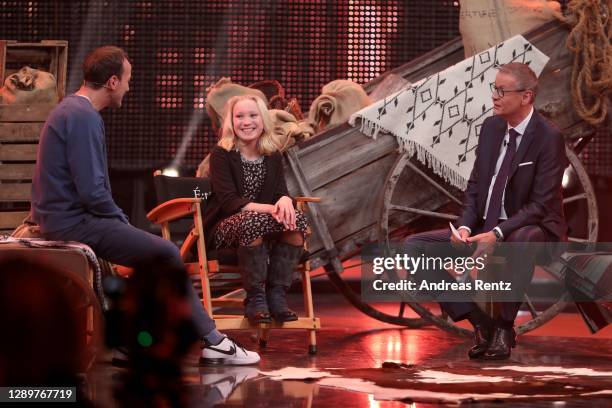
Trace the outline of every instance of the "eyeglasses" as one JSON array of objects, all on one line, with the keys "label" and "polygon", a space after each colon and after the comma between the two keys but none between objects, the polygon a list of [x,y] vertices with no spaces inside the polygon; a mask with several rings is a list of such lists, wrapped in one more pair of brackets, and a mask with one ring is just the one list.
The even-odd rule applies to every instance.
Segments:
[{"label": "eyeglasses", "polygon": [[500,97],[498,98],[503,98],[505,94],[505,93],[512,92],[523,92],[529,90],[527,89],[507,90],[504,89],[500,87],[497,87],[494,83],[490,83],[491,93],[496,94]]}]

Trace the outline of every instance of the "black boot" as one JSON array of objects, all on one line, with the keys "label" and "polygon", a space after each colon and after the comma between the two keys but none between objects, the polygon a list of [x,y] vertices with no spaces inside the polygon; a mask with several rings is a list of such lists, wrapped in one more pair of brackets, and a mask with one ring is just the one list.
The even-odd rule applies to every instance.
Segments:
[{"label": "black boot", "polygon": [[295,246],[282,242],[278,242],[271,251],[270,258],[270,269],[268,275],[267,286],[266,291],[268,303],[272,317],[279,323],[298,320],[297,314],[288,308],[286,296],[293,280],[294,271],[299,261],[303,251],[303,246]]},{"label": "black boot", "polygon": [[242,276],[243,286],[246,292],[246,299],[244,300],[245,310],[245,315],[251,324],[268,323],[272,321],[267,305],[264,286],[266,281],[268,262],[268,252],[265,245],[260,245],[256,246],[247,246],[239,247],[237,252],[238,256],[238,265]]}]

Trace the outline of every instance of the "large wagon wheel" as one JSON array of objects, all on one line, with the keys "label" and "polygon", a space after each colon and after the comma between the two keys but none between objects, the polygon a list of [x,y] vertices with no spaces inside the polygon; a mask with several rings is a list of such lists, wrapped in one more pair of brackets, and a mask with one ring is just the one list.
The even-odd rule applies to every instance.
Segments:
[{"label": "large wagon wheel", "polygon": [[[389,173],[386,180],[381,211],[379,231],[379,242],[389,242],[390,238],[397,234],[398,230],[393,224],[394,215],[398,213],[409,213],[446,221],[453,221],[458,217],[452,212],[456,212],[461,201],[458,197],[459,191],[451,191],[433,176],[424,171],[405,154],[400,156]],[[595,242],[598,234],[598,211],[596,199],[592,185],[584,167],[572,148],[566,146],[566,151],[569,162],[569,166],[565,173],[566,177],[574,174],[577,182],[564,187],[564,208],[566,217],[576,212],[576,205],[586,204],[586,216],[570,233],[569,240]],[[437,191],[447,197],[451,207],[456,206],[455,211],[442,210],[434,211],[405,206],[400,202],[394,201],[399,181],[404,177],[414,177],[415,175],[423,178]],[[550,320],[562,310],[569,298],[566,290],[552,305],[542,312],[537,311],[527,296],[525,301],[531,315],[532,319],[518,326],[516,330],[518,334],[524,333],[540,326]],[[421,303],[408,301],[407,304],[424,319],[450,332],[461,335],[470,335],[471,331],[458,326],[447,316],[443,313],[435,313]],[[558,272],[550,270],[547,265],[544,269],[550,272]],[[400,304],[400,310],[403,310],[404,304]],[[558,265],[551,265],[552,270]]]}]

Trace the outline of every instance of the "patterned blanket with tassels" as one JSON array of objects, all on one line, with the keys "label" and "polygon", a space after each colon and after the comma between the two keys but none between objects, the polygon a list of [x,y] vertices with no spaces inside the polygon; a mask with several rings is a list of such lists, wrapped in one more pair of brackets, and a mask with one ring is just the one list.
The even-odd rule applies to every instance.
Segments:
[{"label": "patterned blanket with tassels", "polygon": [[433,171],[455,187],[465,190],[473,165],[480,127],[485,118],[491,115],[493,106],[491,96],[490,83],[494,84],[497,66],[512,62],[520,62],[528,64],[539,77],[549,58],[536,48],[523,37],[518,35],[440,72],[423,79],[398,92],[363,109],[351,116],[349,123],[354,126],[360,124],[362,133],[375,138],[380,131],[388,132],[396,136],[401,150],[412,156],[416,153],[418,160],[430,167]]}]

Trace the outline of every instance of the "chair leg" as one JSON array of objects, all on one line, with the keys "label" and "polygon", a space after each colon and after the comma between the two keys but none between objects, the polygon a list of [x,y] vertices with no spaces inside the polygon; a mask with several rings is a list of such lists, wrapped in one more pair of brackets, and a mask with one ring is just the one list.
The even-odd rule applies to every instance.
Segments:
[{"label": "chair leg", "polygon": [[[304,303],[306,311],[306,316],[314,320],[315,317],[314,312],[313,301],[310,278],[309,271],[310,273],[310,266],[308,260],[304,266],[302,278],[303,286],[304,299]],[[316,336],[316,329],[309,329],[309,346],[308,350],[309,354],[313,355],[317,353]]]},{"label": "chair leg", "polygon": [[266,348],[269,336],[269,329],[258,329],[258,343],[260,348]]},{"label": "chair leg", "polygon": [[316,330],[314,329],[310,329],[309,332],[309,346],[308,351],[310,355],[314,355],[317,353],[316,334]]}]

